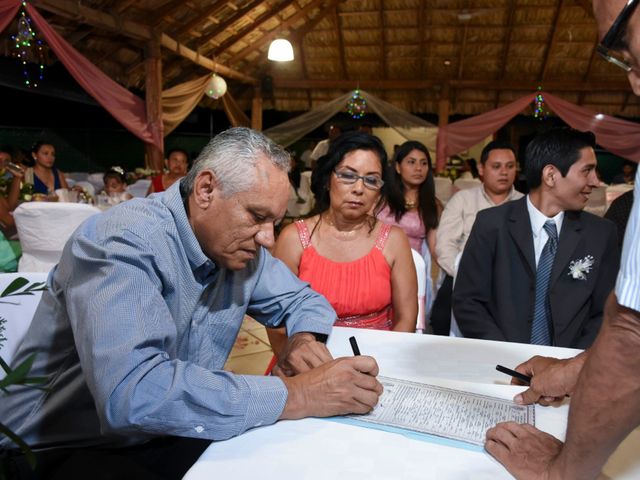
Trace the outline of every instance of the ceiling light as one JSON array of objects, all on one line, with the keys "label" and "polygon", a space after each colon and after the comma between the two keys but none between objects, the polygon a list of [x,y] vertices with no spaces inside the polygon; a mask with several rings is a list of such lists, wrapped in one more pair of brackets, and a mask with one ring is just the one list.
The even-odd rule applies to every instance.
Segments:
[{"label": "ceiling light", "polygon": [[291,44],[288,40],[284,39],[275,39],[270,45],[268,52],[268,59],[272,61],[285,62],[294,60],[293,48]]}]

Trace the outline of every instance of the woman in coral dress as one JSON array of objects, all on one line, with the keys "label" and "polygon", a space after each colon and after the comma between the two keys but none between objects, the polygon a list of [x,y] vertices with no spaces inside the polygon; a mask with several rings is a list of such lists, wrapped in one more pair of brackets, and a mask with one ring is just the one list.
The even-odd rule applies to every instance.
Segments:
[{"label": "woman in coral dress", "polygon": [[[274,248],[274,256],[280,259],[300,278],[310,283],[312,288],[326,297],[337,312],[335,326],[343,326],[411,332],[415,331],[417,315],[417,285],[415,269],[407,237],[401,229],[385,224],[369,214],[380,200],[384,184],[386,156],[383,146],[375,136],[359,133],[348,133],[335,140],[326,155],[320,158],[312,175],[312,190],[315,196],[317,214],[288,226],[283,230]],[[271,330],[269,334],[272,346],[277,356],[284,339],[284,332]]]}]

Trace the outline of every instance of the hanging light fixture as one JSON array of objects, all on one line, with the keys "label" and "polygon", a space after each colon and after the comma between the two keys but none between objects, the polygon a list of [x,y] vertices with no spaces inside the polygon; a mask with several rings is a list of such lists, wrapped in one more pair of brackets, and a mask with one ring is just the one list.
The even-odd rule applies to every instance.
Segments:
[{"label": "hanging light fixture", "polygon": [[215,73],[213,73],[210,80],[205,89],[205,94],[211,98],[216,99],[220,98],[225,94],[227,90],[227,86],[226,81]]},{"label": "hanging light fixture", "polygon": [[268,52],[268,59],[272,61],[285,62],[294,60],[294,55],[293,48],[290,42],[286,39],[281,38],[279,39],[275,39],[270,45]]}]

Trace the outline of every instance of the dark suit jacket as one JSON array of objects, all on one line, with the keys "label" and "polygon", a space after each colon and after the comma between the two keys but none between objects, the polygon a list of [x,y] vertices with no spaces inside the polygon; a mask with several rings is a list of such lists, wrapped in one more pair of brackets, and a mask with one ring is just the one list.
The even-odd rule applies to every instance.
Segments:
[{"label": "dark suit jacket", "polygon": [[[536,270],[533,237],[525,198],[479,212],[464,250],[458,271],[452,301],[455,318],[465,337],[529,343],[535,298],[535,274]],[[594,340],[601,325],[605,300],[614,287],[619,264],[619,253],[615,226],[612,222],[582,211],[566,211],[564,218],[550,281],[549,291],[553,329],[553,344],[562,347],[587,348]],[[594,256],[594,263],[585,280],[574,279],[569,273],[570,261],[584,258],[588,255]]]}]

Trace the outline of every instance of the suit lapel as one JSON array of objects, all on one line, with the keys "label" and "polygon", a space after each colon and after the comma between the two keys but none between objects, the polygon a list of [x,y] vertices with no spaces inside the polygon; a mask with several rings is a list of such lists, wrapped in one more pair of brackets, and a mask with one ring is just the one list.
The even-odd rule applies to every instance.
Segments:
[{"label": "suit lapel", "polygon": [[563,223],[550,280],[550,287],[556,282],[564,270],[576,248],[581,237],[580,232],[582,229],[579,212],[567,211],[564,216]]},{"label": "suit lapel", "polygon": [[535,276],[536,267],[535,266],[535,257],[532,234],[531,224],[526,205],[526,196],[521,199],[513,202],[513,207],[511,210],[509,220],[509,232],[524,259],[525,259],[530,271],[530,274]]}]

